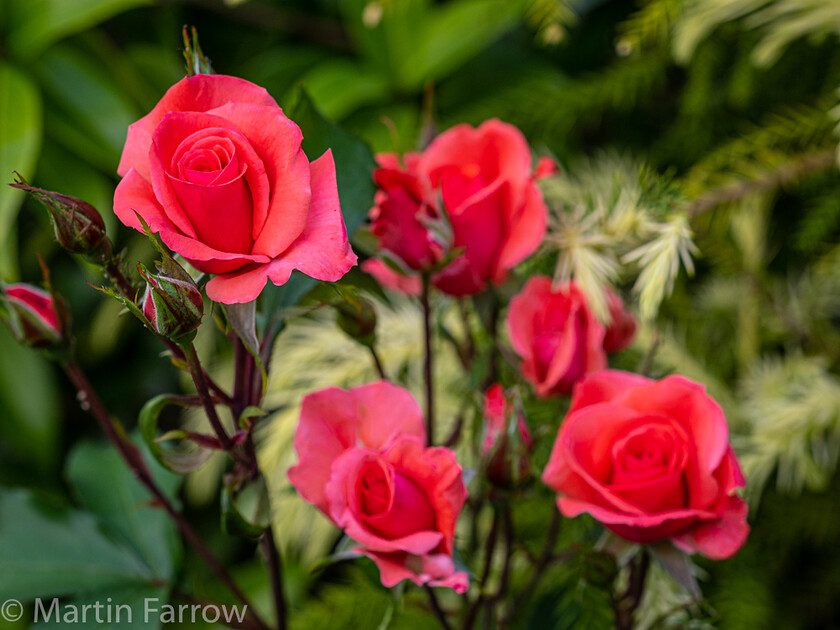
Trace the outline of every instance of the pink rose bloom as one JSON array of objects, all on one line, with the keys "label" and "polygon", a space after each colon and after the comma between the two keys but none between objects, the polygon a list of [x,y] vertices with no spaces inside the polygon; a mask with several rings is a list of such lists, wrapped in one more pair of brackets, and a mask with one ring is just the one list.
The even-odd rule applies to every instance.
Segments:
[{"label": "pink rose bloom", "polygon": [[289,470],[289,480],[304,499],[315,505],[351,538],[360,544],[358,551],[371,558],[379,567],[383,584],[389,588],[406,578],[417,584],[450,587],[461,593],[467,590],[468,578],[464,572],[456,572],[452,558],[455,526],[467,495],[454,451],[440,447],[427,447],[422,411],[408,390],[383,381],[347,390],[328,388],[304,397],[294,443],[300,462]]},{"label": "pink rose bloom", "polygon": [[172,250],[180,254],[202,272],[216,275],[205,285],[209,299],[225,303],[249,302],[256,299],[268,280],[279,286],[288,280],[293,269],[320,280],[336,281],[357,262],[348,241],[340,209],[333,158],[330,150],[311,164],[301,148],[302,132],[282,111],[264,89],[241,79],[220,75],[200,75],[185,78],[173,86],[149,114],[130,126],[118,170],[122,178],[115,193],[114,209],[123,224],[141,230],[136,211]]},{"label": "pink rose bloom", "polygon": [[606,352],[611,353],[618,352],[628,347],[632,342],[636,332],[637,326],[636,320],[632,313],[625,308],[622,299],[614,292],[608,289],[607,297],[611,321],[605,332],[603,347]]},{"label": "pink rose bloom", "polygon": [[511,301],[507,317],[509,337],[514,350],[523,360],[521,368],[524,378],[534,385],[538,396],[545,397],[570,392],[574,384],[585,375],[607,366],[606,355],[603,348],[604,328],[589,310],[587,299],[574,282],[570,282],[552,291],[552,280],[545,276],[533,276]]},{"label": "pink rose bloom", "polygon": [[[372,232],[380,238],[380,246],[404,261],[408,268],[418,271],[429,271],[452,249],[463,250],[446,267],[433,275],[432,282],[444,293],[460,296],[478,293],[489,284],[498,285],[504,281],[510,269],[536,251],[546,233],[547,209],[535,179],[552,173],[550,162],[542,161],[538,172],[533,172],[530,148],[522,133],[510,124],[493,119],[476,128],[463,124],[443,132],[421,153],[410,153],[404,156],[404,167],[393,154],[379,155],[381,167],[374,176],[380,188],[376,206],[371,210]],[[450,227],[442,230],[434,224],[442,222]],[[447,242],[443,242],[446,230],[452,228]]]},{"label": "pink rose bloom", "polygon": [[586,377],[575,387],[569,412],[561,426],[542,480],[559,493],[558,508],[568,518],[587,512],[611,530],[631,542],[648,543],[669,539],[686,553],[700,553],[714,560],[732,556],[744,543],[748,532],[746,503],[734,493],[744,485],[744,478],[728,440],[728,425],[720,406],[706,393],[704,387],[681,376],[670,376],[658,381],[622,371],[605,370]]}]

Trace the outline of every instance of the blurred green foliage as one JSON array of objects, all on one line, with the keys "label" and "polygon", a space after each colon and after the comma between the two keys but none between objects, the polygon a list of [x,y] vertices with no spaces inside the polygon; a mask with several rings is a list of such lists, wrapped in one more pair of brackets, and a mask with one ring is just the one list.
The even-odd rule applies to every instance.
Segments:
[{"label": "blurred green foliage", "polygon": [[[352,195],[350,227],[358,227],[372,192],[370,152],[344,137],[356,133],[375,151],[412,151],[433,129],[497,116],[520,127],[535,149],[555,155],[569,180],[546,191],[554,209],[569,216],[578,208],[612,217],[627,199],[603,191],[637,189],[646,212],[686,212],[699,253],[695,278],[678,277],[671,297],[615,366],[637,370],[658,329],[654,376],[677,371],[704,382],[725,408],[750,477],[753,531],[746,547],[732,561],[699,562],[709,575],[701,584],[711,610],[692,610],[677,594],[671,616],[646,602],[642,618],[663,628],[711,623],[725,629],[838,627],[840,595],[840,404],[840,178],[831,156],[837,146],[840,12],[836,0],[179,0],[0,0],[0,182],[17,170],[34,185],[83,198],[102,210],[111,236],[135,261],[152,255],[142,237],[118,225],[110,210],[118,161],[127,126],[149,110],[182,73],[180,25],[195,24],[216,71],[245,77],[266,87],[293,117],[320,130],[304,140],[311,159],[332,145]],[[170,526],[149,510],[134,510],[144,497],[108,452],[81,440],[99,435],[49,362],[20,348],[0,329],[0,574],[0,592],[10,596],[49,594],[88,597],[107,584],[133,602],[178,571],[193,591],[223,600],[227,596],[192,555],[181,560]],[[183,387],[176,370],[158,357],[160,348],[84,282],[101,283],[96,270],[72,259],[52,243],[43,210],[12,189],[0,185],[0,281],[39,280],[36,252],[46,256],[56,287],[71,301],[83,362],[110,409],[129,426],[147,398]],[[313,576],[302,556],[290,555],[286,570],[296,627],[375,627],[388,618],[393,629],[435,627],[414,589],[398,604],[369,574],[370,563],[336,564]],[[534,595],[532,615],[510,617],[514,628],[608,627],[603,594],[581,556],[551,569]],[[251,546],[219,534],[216,511],[187,498],[186,509],[259,605],[268,606],[267,586]],[[551,495],[535,483],[515,516],[517,528],[534,554],[542,541]],[[25,581],[26,556],[41,539],[51,541],[45,552],[64,562],[64,572]],[[528,401],[529,420],[546,443],[559,423],[562,407]],[[591,550],[592,525],[581,518],[564,524],[561,541]],[[209,367],[223,371],[230,358],[212,331],[198,338]],[[294,305],[314,284],[296,275],[292,288],[265,295],[279,308]],[[526,268],[551,273],[558,254],[547,249]],[[106,582],[78,580],[77,573],[92,563]],[[524,560],[514,567],[514,584],[525,586],[530,567]],[[622,265],[615,280],[629,290],[633,276]],[[318,127],[317,110],[342,127]],[[138,521],[113,520],[118,512],[136,514]],[[32,545],[11,548],[10,538]]]}]

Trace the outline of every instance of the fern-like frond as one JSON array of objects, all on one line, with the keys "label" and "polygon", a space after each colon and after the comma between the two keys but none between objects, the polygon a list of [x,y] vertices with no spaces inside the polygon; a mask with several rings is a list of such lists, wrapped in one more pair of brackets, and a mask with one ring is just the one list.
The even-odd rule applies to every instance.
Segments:
[{"label": "fern-like frond", "polygon": [[627,263],[636,262],[641,269],[633,290],[639,295],[640,313],[643,319],[650,320],[655,317],[661,303],[666,295],[671,293],[680,268],[680,262],[690,276],[694,274],[693,256],[700,253],[693,240],[693,235],[687,215],[675,214],[666,222],[652,227],[655,234],[653,239],[628,253],[622,258],[622,262]]},{"label": "fern-like frond", "polygon": [[618,35],[616,48],[619,53],[625,55],[646,48],[660,45],[668,41],[671,30],[684,11],[684,0],[648,0],[640,9],[632,14],[617,27]]},{"label": "fern-like frond", "polygon": [[748,479],[750,492],[758,496],[767,480],[775,471],[779,490],[796,493],[804,489],[822,490],[836,468],[840,454],[840,379],[827,371],[826,362],[821,358],[795,355],[790,357],[767,359],[757,364],[742,381],[740,389],[741,399],[741,415],[748,423],[750,431],[745,441],[741,462]]},{"label": "fern-like frond", "polygon": [[791,163],[793,157],[799,154],[812,153],[817,149],[833,147],[831,136],[835,124],[829,115],[830,102],[825,98],[812,105],[805,104],[794,107],[785,107],[765,118],[761,124],[747,129],[746,133],[716,149],[698,162],[681,181],[681,189],[688,198],[696,198],[710,189],[735,184],[745,180],[755,180],[777,171],[781,166]]}]

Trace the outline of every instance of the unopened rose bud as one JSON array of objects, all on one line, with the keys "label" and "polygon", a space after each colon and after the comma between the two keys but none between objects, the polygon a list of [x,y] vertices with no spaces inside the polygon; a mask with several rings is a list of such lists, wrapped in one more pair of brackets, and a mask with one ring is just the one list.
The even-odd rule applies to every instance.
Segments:
[{"label": "unopened rose bud", "polygon": [[636,320],[632,313],[625,309],[622,299],[617,294],[610,290],[607,290],[607,298],[610,312],[611,322],[606,331],[603,343],[603,349],[609,353],[618,352],[628,347],[631,343],[635,335],[637,326]]},{"label": "unopened rose bud", "polygon": [[0,318],[5,321],[17,341],[34,348],[57,348],[66,344],[67,340],[66,332],[69,328],[69,315],[66,306],[60,298],[42,289],[23,283],[0,286]]},{"label": "unopened rose bud", "polygon": [[365,345],[371,345],[374,341],[377,320],[375,311],[372,304],[367,299],[358,296],[352,301],[343,301],[334,305],[337,311],[337,322],[340,328],[353,339]]},{"label": "unopened rose bud", "polygon": [[529,452],[533,443],[530,432],[521,413],[513,414],[513,407],[501,385],[495,383],[485,394],[483,415],[485,424],[482,452],[486,462],[486,476],[491,483],[502,488],[507,488],[525,481],[530,476],[531,470]]},{"label": "unopened rose bud", "polygon": [[186,341],[189,335],[194,335],[202,320],[203,312],[203,299],[200,291],[190,276],[174,259],[170,259],[162,266],[158,265],[158,274],[152,274],[143,264],[138,264],[138,272],[146,282],[146,289],[142,300],[141,307],[144,315],[155,332],[161,336],[177,341]]},{"label": "unopened rose bud", "polygon": [[17,181],[10,185],[15,188],[26,191],[39,201],[47,208],[56,239],[63,248],[72,253],[85,255],[94,258],[100,258],[110,251],[110,242],[107,238],[103,219],[97,210],[87,202],[65,195],[29,186],[19,175]]}]

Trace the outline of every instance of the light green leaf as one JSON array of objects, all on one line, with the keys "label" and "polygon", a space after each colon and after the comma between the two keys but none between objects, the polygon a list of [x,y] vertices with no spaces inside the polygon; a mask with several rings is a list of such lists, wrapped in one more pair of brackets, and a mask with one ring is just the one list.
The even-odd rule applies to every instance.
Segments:
[{"label": "light green leaf", "polygon": [[15,469],[25,465],[45,472],[54,468],[59,437],[59,425],[60,415],[57,383],[47,358],[16,343],[4,325],[0,325],[0,440],[9,447],[10,454],[3,454],[3,465],[15,463]]},{"label": "light green leaf", "polygon": [[461,0],[445,4],[435,9],[429,19],[424,37],[405,59],[400,69],[401,84],[419,89],[428,79],[438,79],[447,75],[486,48],[506,32],[521,22],[525,8],[522,0]]},{"label": "light green leaf", "polygon": [[390,92],[388,80],[378,71],[355,62],[343,59],[328,61],[317,66],[303,77],[302,82],[306,89],[325,116],[332,120],[339,120],[352,113],[362,106],[380,103],[388,97]]},{"label": "light green leaf", "polygon": [[17,242],[14,230],[15,218],[25,196],[22,192],[5,185],[13,180],[13,171],[17,170],[26,180],[32,177],[42,138],[42,108],[40,95],[30,79],[14,68],[0,61],[0,279],[13,280],[17,272]]},{"label": "light green leaf", "polygon": [[9,45],[19,56],[32,57],[52,43],[66,36],[89,29],[97,24],[131,8],[151,4],[151,0],[28,0],[24,2],[10,2],[10,21]]}]

